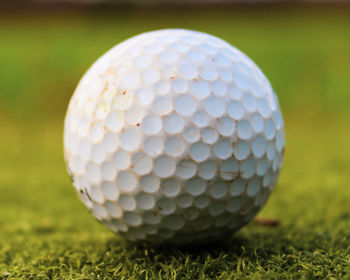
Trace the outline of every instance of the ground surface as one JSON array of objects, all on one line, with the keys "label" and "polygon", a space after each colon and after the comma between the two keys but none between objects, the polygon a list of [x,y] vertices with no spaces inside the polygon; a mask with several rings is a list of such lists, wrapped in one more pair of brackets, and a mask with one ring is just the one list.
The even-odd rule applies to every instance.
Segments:
[{"label": "ground surface", "polygon": [[[14,14],[0,16],[0,63],[3,67],[0,78],[0,279],[184,279],[350,279],[350,187],[349,114],[346,110],[350,101],[348,67],[350,61],[349,8],[333,9],[328,7],[323,9],[244,9],[236,10],[164,11],[148,18],[147,14],[137,10],[103,13],[33,14]],[[202,30],[222,37],[242,49],[258,63],[270,79],[279,97],[286,121],[287,141],[285,163],[278,186],[260,216],[280,219],[283,226],[272,228],[251,224],[222,244],[193,248],[153,248],[142,244],[137,246],[123,241],[95,221],[79,200],[65,173],[62,151],[62,123],[65,107],[77,81],[94,59],[119,41],[142,31],[167,27],[182,27]]]}]

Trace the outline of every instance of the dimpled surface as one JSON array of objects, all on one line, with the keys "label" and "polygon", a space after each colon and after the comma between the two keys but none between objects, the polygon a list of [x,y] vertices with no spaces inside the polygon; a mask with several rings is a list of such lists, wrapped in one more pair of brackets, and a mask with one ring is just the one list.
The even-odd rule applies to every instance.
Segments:
[{"label": "dimpled surface", "polygon": [[127,40],[110,50],[91,67],[80,82],[70,102],[65,121],[64,142],[66,162],[75,187],[83,201],[95,217],[113,231],[130,240],[145,240],[153,242],[167,242],[184,243],[217,239],[236,231],[251,220],[265,203],[276,184],[282,163],[285,142],[284,125],[277,98],[268,81],[258,67],[244,54],[224,41],[208,34],[186,30],[160,30],[139,35]]}]

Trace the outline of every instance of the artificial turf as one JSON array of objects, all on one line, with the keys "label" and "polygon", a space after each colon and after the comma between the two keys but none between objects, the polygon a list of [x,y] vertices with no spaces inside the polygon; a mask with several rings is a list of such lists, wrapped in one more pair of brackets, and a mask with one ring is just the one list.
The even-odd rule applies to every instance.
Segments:
[{"label": "artificial turf", "polygon": [[[237,9],[163,10],[158,17],[148,18],[142,10],[95,12],[34,13],[14,13],[0,17],[0,64],[4,67],[0,79],[0,279],[321,279],[350,279],[350,171],[349,127],[350,115],[346,110],[350,99],[348,77],[350,38],[346,32],[350,28],[349,9],[344,5],[340,9],[316,7],[276,8],[268,9],[245,7]],[[219,36],[238,46],[258,63],[270,79],[280,99],[286,122],[287,142],[284,167],[277,187],[260,216],[282,220],[282,225],[276,228],[250,224],[230,239],[217,244],[199,247],[155,248],[148,245],[127,243],[95,221],[78,198],[66,174],[62,152],[62,124],[65,107],[77,81],[92,61],[115,43],[132,35],[147,30],[166,27],[182,27],[202,30]]]}]

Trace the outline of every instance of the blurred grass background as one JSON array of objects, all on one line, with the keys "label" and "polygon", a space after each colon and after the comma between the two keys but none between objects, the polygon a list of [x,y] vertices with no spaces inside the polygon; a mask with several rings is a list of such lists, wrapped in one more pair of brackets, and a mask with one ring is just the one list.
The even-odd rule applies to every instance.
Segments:
[{"label": "blurred grass background", "polygon": [[[207,279],[215,278],[228,279],[350,279],[350,211],[348,206],[350,173],[349,125],[350,83],[349,75],[350,51],[350,5],[293,5],[195,6],[133,6],[108,9],[35,9],[0,12],[0,128],[0,279],[108,279],[112,278]],[[261,215],[281,219],[283,225],[278,228],[264,228],[250,224],[223,246],[191,249],[155,249],[144,245],[136,246],[123,242],[96,222],[78,199],[65,171],[62,148],[63,119],[69,99],[82,75],[95,60],[114,45],[138,33],[161,28],[188,28],[210,33],[226,40],[243,51],[259,65],[271,82],[279,98],[286,122],[287,144],[285,163],[278,186]]]},{"label": "blurred grass background", "polygon": [[247,53],[265,72],[279,96],[281,104],[285,110],[312,106],[319,110],[346,110],[350,99],[348,92],[348,63],[350,59],[350,38],[349,34],[350,24],[349,16],[350,10],[348,6],[304,6],[235,7],[204,8],[191,6],[186,8],[174,7],[157,9],[150,7],[109,10],[61,11],[37,12],[33,10],[14,13],[2,13],[0,21],[0,62],[3,67],[0,86],[1,111],[5,114],[18,119],[31,117],[44,118],[62,118],[67,103],[79,79],[90,65],[107,50],[116,44],[136,34],[151,30],[165,28],[186,28],[204,31],[219,36]]}]

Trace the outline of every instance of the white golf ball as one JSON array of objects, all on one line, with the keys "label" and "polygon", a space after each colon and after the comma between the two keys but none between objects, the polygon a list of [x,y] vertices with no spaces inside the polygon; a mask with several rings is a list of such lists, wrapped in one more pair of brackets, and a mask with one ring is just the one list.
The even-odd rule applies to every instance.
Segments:
[{"label": "white golf ball", "polygon": [[65,121],[64,132],[64,150],[67,167],[76,189],[85,204],[95,217],[113,231],[130,240],[144,240],[158,243],[163,242],[185,243],[220,239],[238,230],[252,219],[265,203],[276,184],[282,164],[285,142],[284,123],[276,95],[261,70],[244,54],[223,40],[204,33],[187,30],[170,29],[145,33],[131,38],[117,45],[100,58],[88,71],[81,80],[70,102]]}]

